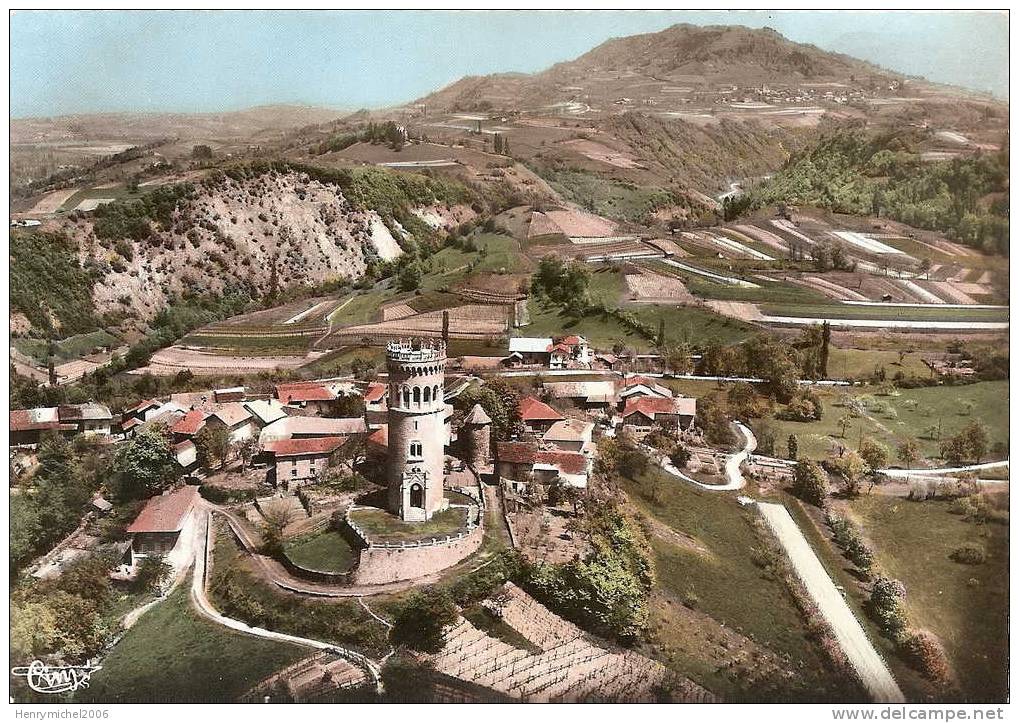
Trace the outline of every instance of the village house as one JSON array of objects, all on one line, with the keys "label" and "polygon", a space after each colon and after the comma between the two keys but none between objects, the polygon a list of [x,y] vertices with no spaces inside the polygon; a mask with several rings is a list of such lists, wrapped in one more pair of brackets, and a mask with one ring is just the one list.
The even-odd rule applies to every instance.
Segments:
[{"label": "village house", "polygon": [[170,429],[175,442],[179,443],[193,438],[205,424],[206,413],[201,410],[193,409],[184,414]]},{"label": "village house", "polygon": [[131,551],[131,566],[133,571],[139,562],[146,557],[160,556],[178,572],[190,563],[194,539],[195,507],[198,497],[198,487],[184,486],[170,492],[151,498],[126,531],[132,536]]},{"label": "village house", "polygon": [[252,414],[252,421],[258,429],[263,429],[267,426],[287,416],[286,411],[281,403],[275,399],[262,400],[258,399],[243,402],[243,406]]},{"label": "village house", "polygon": [[616,404],[616,389],[613,381],[593,381],[567,382],[545,382],[542,388],[554,399],[569,399],[578,406],[585,409],[601,409],[605,410]]},{"label": "village house", "polygon": [[549,366],[553,342],[552,338],[513,337],[509,339],[509,355],[518,354],[522,364],[533,365]]},{"label": "village house", "polygon": [[644,436],[657,426],[675,432],[692,429],[696,414],[696,399],[687,397],[667,398],[644,397],[628,401],[622,413],[622,426],[623,430],[636,436]]},{"label": "village house", "polygon": [[74,424],[76,433],[86,436],[109,436],[113,417],[107,406],[93,402],[74,405],[59,405],[58,410],[58,419],[63,424]]},{"label": "village house", "polygon": [[310,414],[328,414],[338,397],[337,391],[320,382],[292,382],[274,386],[274,395],[284,406],[301,408]]},{"label": "village house", "polygon": [[10,411],[9,418],[10,444],[14,446],[33,446],[39,443],[41,435],[47,432],[55,432],[67,437],[78,435],[86,436],[109,436],[111,431],[112,415],[107,406],[91,402],[84,404]]},{"label": "village house", "polygon": [[213,390],[213,398],[215,402],[220,404],[232,402],[241,402],[245,400],[247,395],[246,388],[242,386],[227,388]]},{"label": "village house", "polygon": [[576,335],[570,335],[559,340],[557,344],[566,347],[569,351],[571,361],[580,366],[587,368],[591,366],[593,362],[593,352],[588,341],[584,337]]},{"label": "village house", "polygon": [[319,437],[317,438],[297,438],[277,440],[269,443],[264,447],[264,451],[271,455],[274,468],[276,485],[284,489],[291,490],[296,486],[313,482],[321,479],[325,471],[330,465],[333,455],[344,446],[345,437]]},{"label": "village house", "polygon": [[525,397],[520,400],[518,407],[519,416],[527,431],[537,434],[544,434],[555,423],[565,418],[553,408],[536,398],[532,397]]},{"label": "village house", "polygon": [[332,437],[348,437],[354,435],[362,435],[367,433],[367,426],[364,419],[360,417],[353,418],[299,417],[284,417],[264,427],[259,434],[259,446],[265,449],[268,444],[281,440],[292,439]]},{"label": "village house", "polygon": [[558,450],[540,450],[534,445],[524,442],[497,442],[495,448],[497,474],[500,478],[511,481],[511,488],[516,492],[522,491],[531,480],[543,484],[548,484],[558,479],[571,486],[583,488],[587,486],[591,463],[588,457],[578,452]]},{"label": "village house", "polygon": [[121,423],[121,429],[125,437],[131,437],[142,427],[162,426],[172,427],[187,410],[187,408],[173,401],[161,402],[154,400],[146,400],[124,414]]},{"label": "village house", "polygon": [[56,432],[64,434],[72,433],[76,429],[75,425],[60,423],[56,407],[22,410],[11,410],[9,415],[10,435],[10,445],[15,446],[34,446],[39,443],[41,435],[46,432]]},{"label": "village house", "polygon": [[241,403],[233,402],[221,406],[206,418],[205,425],[211,427],[223,427],[228,431],[230,443],[234,445],[254,436],[255,426],[251,412]]},{"label": "village house", "polygon": [[388,405],[387,398],[387,385],[377,382],[371,382],[365,390],[363,396],[365,408],[365,421],[370,429],[377,429],[387,422]]},{"label": "village house", "polygon": [[672,398],[674,395],[671,389],[655,382],[654,380],[643,376],[632,376],[620,381],[618,393],[620,409],[624,408],[626,403],[633,399],[646,398],[656,398],[663,399]]},{"label": "village house", "polygon": [[593,432],[595,427],[594,423],[575,419],[567,419],[554,423],[542,437],[543,442],[561,450],[581,452],[590,455],[594,454]]},{"label": "village house", "polygon": [[173,444],[173,451],[174,457],[182,473],[188,474],[197,471],[199,466],[198,461],[197,447],[193,440],[188,439]]}]

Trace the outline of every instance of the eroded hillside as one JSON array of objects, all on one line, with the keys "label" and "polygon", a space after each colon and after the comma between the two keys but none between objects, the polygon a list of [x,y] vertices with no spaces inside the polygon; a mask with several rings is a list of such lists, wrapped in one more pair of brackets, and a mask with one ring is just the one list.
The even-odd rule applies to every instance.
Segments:
[{"label": "eroded hillside", "polygon": [[[149,321],[173,300],[192,295],[221,295],[234,291],[252,298],[271,297],[284,290],[339,280],[358,281],[372,264],[391,260],[431,237],[437,228],[453,225],[474,217],[464,187],[417,176],[372,170],[322,175],[281,166],[218,172],[195,184],[183,184],[136,201],[108,205],[91,213],[76,213],[45,228],[50,235],[29,235],[30,245],[49,244],[61,236],[70,242],[67,250],[94,279],[91,314],[106,321]],[[44,315],[37,310],[51,306],[46,299],[61,290],[40,288],[13,295],[12,304],[18,333],[60,333],[81,310],[50,309]]]}]

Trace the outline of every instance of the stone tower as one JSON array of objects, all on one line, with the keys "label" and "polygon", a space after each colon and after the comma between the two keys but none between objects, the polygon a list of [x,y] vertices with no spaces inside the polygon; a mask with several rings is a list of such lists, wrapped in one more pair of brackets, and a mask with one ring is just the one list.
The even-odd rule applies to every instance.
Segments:
[{"label": "stone tower", "polygon": [[492,421],[480,404],[475,404],[463,422],[460,434],[463,439],[462,444],[466,461],[476,469],[487,467],[490,461],[490,441]]},{"label": "stone tower", "polygon": [[416,340],[412,342],[390,342],[387,346],[387,369],[389,377],[388,416],[388,501],[390,510],[405,521],[425,521],[446,505],[443,490],[445,433],[444,422],[444,372],[446,360],[445,346],[441,341],[427,342]]}]

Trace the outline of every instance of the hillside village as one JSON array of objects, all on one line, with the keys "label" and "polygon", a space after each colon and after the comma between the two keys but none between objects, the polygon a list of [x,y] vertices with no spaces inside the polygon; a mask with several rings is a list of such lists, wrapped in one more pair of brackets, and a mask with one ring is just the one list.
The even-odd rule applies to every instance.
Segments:
[{"label": "hillside village", "polygon": [[[615,40],[541,73],[469,77],[400,107],[343,115],[287,107],[134,121],[85,115],[72,130],[94,140],[46,155],[31,148],[68,130],[59,118],[16,121],[18,160],[12,161],[10,406],[12,667],[32,662],[95,667],[90,684],[60,702],[299,702],[996,703],[1006,699],[1009,508],[1008,102],[907,76],[757,29],[682,26]],[[16,679],[19,701],[43,697]]]}]

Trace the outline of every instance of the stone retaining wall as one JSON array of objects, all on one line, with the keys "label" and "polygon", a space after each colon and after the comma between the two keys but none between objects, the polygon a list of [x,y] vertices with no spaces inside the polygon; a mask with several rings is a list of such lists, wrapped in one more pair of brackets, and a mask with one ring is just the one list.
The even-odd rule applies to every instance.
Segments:
[{"label": "stone retaining wall", "polygon": [[358,567],[353,573],[352,583],[363,585],[382,584],[417,578],[435,573],[454,565],[478,550],[484,538],[484,526],[476,526],[468,533],[453,539],[449,542],[391,547],[372,546],[362,550]]}]

